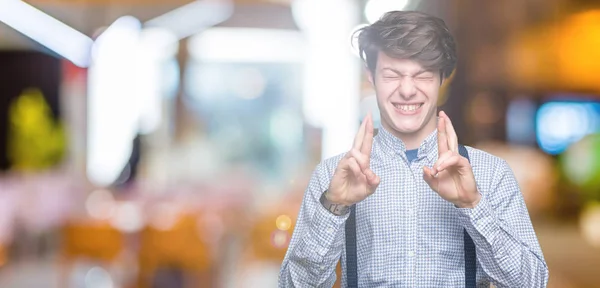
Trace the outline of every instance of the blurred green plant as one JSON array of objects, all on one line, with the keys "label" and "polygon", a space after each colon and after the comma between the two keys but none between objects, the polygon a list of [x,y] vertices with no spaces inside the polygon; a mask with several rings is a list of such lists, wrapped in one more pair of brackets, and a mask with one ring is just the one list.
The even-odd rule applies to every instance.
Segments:
[{"label": "blurred green plant", "polygon": [[583,192],[583,201],[600,201],[600,134],[590,134],[570,146],[559,158],[562,170],[568,180]]},{"label": "blurred green plant", "polygon": [[11,104],[9,111],[8,157],[11,163],[11,169],[19,171],[34,171],[46,169],[56,165],[62,160],[65,153],[66,145],[66,137],[64,128],[60,120],[54,120],[50,108],[44,98],[42,92],[38,89],[29,88],[24,90],[20,96]]}]

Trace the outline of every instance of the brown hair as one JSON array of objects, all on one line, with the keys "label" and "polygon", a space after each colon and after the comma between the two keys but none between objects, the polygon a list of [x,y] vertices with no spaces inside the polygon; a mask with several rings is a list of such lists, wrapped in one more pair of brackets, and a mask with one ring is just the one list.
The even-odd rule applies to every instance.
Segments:
[{"label": "brown hair", "polygon": [[382,51],[391,57],[401,59],[409,59],[420,63],[424,68],[440,72],[442,79],[448,77],[455,68],[457,59],[454,39],[445,23],[442,19],[418,11],[392,11],[386,13],[376,22],[357,31],[358,35],[359,55],[365,62],[369,70],[374,74],[376,68],[378,53]]}]

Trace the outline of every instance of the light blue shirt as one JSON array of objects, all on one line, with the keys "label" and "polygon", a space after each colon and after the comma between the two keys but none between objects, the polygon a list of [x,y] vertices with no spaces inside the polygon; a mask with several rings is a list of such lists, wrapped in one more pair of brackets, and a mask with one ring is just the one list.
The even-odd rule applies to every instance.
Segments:
[{"label": "light blue shirt", "polygon": [[[358,287],[464,287],[464,228],[469,233],[476,246],[478,287],[489,287],[490,282],[499,287],[546,287],[548,279],[548,270],[519,187],[511,169],[504,160],[472,147],[467,147],[481,199],[476,208],[457,208],[434,192],[423,179],[423,165],[432,166],[437,159],[437,131],[432,132],[423,142],[414,161],[408,161],[403,142],[381,127],[374,139],[371,157],[371,168],[381,179],[380,184],[374,194],[357,204],[356,209]],[[340,258],[342,262],[342,287],[346,287],[345,262],[345,233],[344,224],[349,215],[337,216],[327,211],[319,202],[320,196],[328,187],[337,164],[344,155],[339,155],[323,161],[316,167],[304,196],[291,241],[280,271],[279,287],[332,287],[336,279],[335,268]]]}]

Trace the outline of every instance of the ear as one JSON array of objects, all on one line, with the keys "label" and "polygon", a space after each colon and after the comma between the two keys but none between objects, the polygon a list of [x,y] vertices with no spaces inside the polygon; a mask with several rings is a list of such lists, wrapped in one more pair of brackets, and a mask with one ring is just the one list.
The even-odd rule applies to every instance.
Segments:
[{"label": "ear", "polygon": [[443,86],[445,84],[449,84],[449,82],[451,82],[454,77],[456,69],[456,67],[450,74],[450,75],[445,76],[444,74],[443,76],[441,72],[440,75],[441,79],[440,83],[440,86]]}]

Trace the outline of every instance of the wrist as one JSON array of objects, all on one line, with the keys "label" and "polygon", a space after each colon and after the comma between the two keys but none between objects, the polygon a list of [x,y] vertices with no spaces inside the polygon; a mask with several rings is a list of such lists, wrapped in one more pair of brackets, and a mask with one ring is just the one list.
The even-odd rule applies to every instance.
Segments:
[{"label": "wrist", "polygon": [[477,193],[477,195],[474,199],[470,201],[462,202],[455,203],[455,206],[459,208],[474,208],[477,206],[481,199],[481,194],[479,193]]},{"label": "wrist", "polygon": [[350,205],[343,204],[331,199],[329,196],[328,190],[327,190],[322,193],[322,194],[320,198],[320,202],[325,209],[331,213],[335,215],[340,216],[347,214],[350,210]]},{"label": "wrist", "polygon": [[346,206],[351,206],[355,203],[348,203],[348,202],[343,200],[340,196],[338,196],[334,193],[333,193],[328,189],[323,192],[323,196],[325,197],[327,201],[334,204],[338,204]]}]

